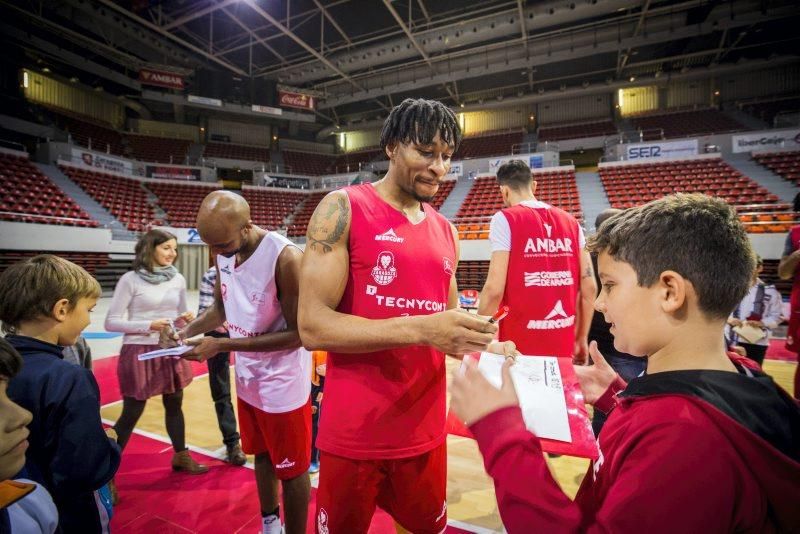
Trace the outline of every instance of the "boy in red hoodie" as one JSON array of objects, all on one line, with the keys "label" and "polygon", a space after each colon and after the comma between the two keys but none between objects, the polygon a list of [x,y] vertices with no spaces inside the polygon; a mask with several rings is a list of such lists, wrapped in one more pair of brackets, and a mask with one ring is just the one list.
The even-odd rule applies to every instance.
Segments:
[{"label": "boy in red hoodie", "polygon": [[482,451],[487,472],[493,477],[501,516],[508,533],[536,532],[792,532],[800,530],[800,410],[797,404],[766,375],[726,354],[723,333],[726,318],[748,289],[754,261],[747,236],[733,209],[722,201],[701,195],[675,194],[623,212],[603,224],[588,246],[599,255],[599,274],[603,288],[594,305],[610,324],[616,350],[635,355],[649,355],[646,374],[625,385],[593,346],[589,348],[595,365],[576,368],[586,400],[610,415],[598,439],[600,458],[592,464],[573,502],[563,493],[549,472],[537,437],[526,430],[509,373],[510,360],[504,368],[504,382],[500,391],[491,386],[473,364],[453,380],[451,407],[470,427]]}]

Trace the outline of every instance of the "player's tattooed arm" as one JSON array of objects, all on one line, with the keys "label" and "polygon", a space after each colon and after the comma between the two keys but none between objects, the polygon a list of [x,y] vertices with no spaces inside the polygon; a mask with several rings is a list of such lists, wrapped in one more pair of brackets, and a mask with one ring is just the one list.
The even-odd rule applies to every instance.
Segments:
[{"label": "player's tattooed arm", "polygon": [[581,278],[593,278],[594,274],[593,267],[591,263],[589,263],[584,269],[581,275]]},{"label": "player's tattooed arm", "polygon": [[348,200],[343,193],[334,193],[325,197],[315,210],[309,223],[307,233],[307,242],[311,250],[324,253],[332,252],[334,246],[340,242],[345,234],[349,224],[351,214]]}]

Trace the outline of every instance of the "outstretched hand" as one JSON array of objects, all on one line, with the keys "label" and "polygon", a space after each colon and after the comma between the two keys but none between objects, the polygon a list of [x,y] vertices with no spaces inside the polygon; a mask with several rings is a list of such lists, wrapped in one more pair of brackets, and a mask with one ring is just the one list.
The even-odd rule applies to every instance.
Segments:
[{"label": "outstretched hand", "polygon": [[472,358],[465,358],[461,368],[454,373],[451,396],[451,408],[458,418],[462,420],[468,426],[488,415],[500,409],[511,406],[517,406],[519,402],[511,376],[510,369],[514,362],[510,357],[506,359],[501,369],[502,382],[500,390],[493,386],[478,369],[477,364]]},{"label": "outstretched hand", "polygon": [[182,355],[183,358],[200,362],[206,361],[220,352],[219,343],[218,338],[208,336],[197,339],[192,339],[186,340],[186,344],[194,347],[190,350]]},{"label": "outstretched hand", "polygon": [[593,365],[576,365],[574,368],[582,391],[586,402],[593,404],[600,398],[606,390],[614,381],[617,374],[614,370],[606,361],[598,349],[596,341],[592,341],[589,345],[589,353],[593,361]]}]

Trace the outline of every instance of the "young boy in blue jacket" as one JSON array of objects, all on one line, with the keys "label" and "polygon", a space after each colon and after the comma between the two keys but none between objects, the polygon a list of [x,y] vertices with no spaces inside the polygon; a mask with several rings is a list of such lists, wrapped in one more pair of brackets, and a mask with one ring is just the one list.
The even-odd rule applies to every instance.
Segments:
[{"label": "young boy in blue jacket", "polygon": [[59,514],[59,531],[66,533],[92,534],[107,531],[109,512],[94,493],[112,479],[120,464],[120,451],[114,439],[106,436],[100,420],[99,388],[91,372],[63,360],[63,348],[75,343],[81,332],[90,322],[90,314],[101,292],[99,284],[82,268],[64,259],[50,255],[40,255],[9,267],[0,277],[0,316],[7,341],[22,355],[24,363],[21,371],[8,386],[8,397],[33,414],[24,471],[25,476],[43,485],[53,497]]}]

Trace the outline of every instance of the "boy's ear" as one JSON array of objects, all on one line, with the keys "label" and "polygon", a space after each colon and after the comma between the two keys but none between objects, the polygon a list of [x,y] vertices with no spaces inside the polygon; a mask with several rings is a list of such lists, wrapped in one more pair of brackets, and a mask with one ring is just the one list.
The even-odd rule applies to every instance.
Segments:
[{"label": "boy's ear", "polygon": [[70,304],[68,299],[60,299],[55,302],[51,311],[52,316],[56,321],[62,322],[66,319],[68,314],[70,310]]},{"label": "boy's ear", "polygon": [[668,270],[661,273],[659,277],[659,284],[662,310],[667,313],[673,314],[679,311],[686,303],[688,287],[689,282],[681,275],[674,271]]}]

